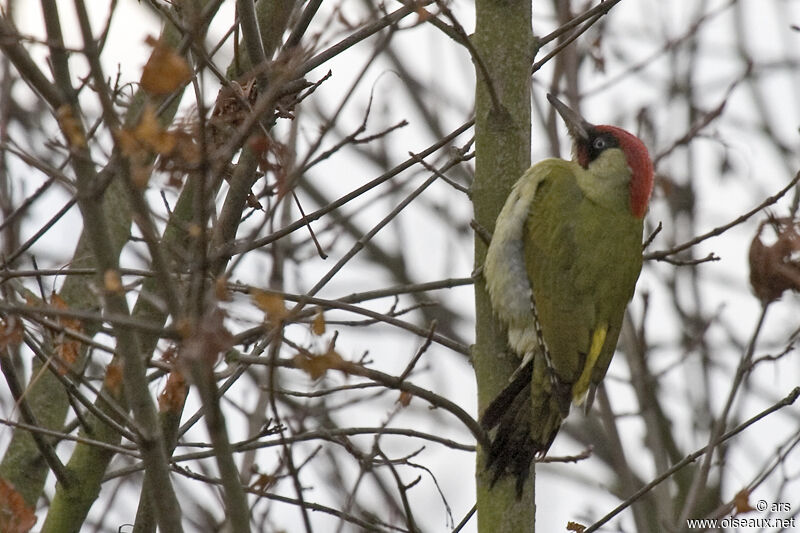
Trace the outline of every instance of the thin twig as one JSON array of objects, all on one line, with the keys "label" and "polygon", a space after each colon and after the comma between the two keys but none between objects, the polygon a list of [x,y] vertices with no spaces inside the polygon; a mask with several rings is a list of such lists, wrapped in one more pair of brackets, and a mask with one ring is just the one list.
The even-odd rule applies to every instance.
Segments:
[{"label": "thin twig", "polygon": [[588,20],[599,15],[601,16],[607,14],[609,10],[622,0],[609,0],[603,2],[575,17],[552,32],[539,39],[539,45],[542,46],[570,31],[579,25]]},{"label": "thin twig", "polygon": [[655,478],[607,514],[587,528],[583,533],[593,533],[654,488],[683,468],[695,461],[709,450],[728,440],[755,423],[776,411],[793,404],[800,395],[800,387],[796,387],[784,398],[721,436],[710,446],[708,445],[692,453]]},{"label": "thin twig", "polygon": [[412,5],[402,7],[391,13],[365,26],[360,30],[354,32],[338,43],[313,57],[304,63],[298,70],[301,75],[309,72],[351,47],[383,29],[396,24],[405,17],[415,12],[416,7]]},{"label": "thin twig", "polygon": [[[0,368],[4,376],[9,389],[23,419],[30,427],[40,427],[36,417],[24,395],[24,390],[18,379],[14,366],[7,350],[3,348],[0,352]],[[75,480],[69,477],[65,467],[56,453],[50,441],[40,432],[34,431],[30,433],[42,457],[59,482],[65,486],[73,486]]]},{"label": "thin twig", "polygon": [[[348,374],[364,377],[379,383],[389,388],[407,392],[428,402],[433,406],[448,411],[459,419],[471,432],[482,446],[487,446],[489,442],[487,434],[476,420],[455,403],[441,396],[421,387],[412,384],[406,380],[402,380],[398,377],[383,372],[368,368],[360,364],[342,360],[340,370]],[[292,368],[298,368],[294,360],[280,359],[280,365]],[[248,358],[247,361],[251,364],[269,364],[262,358]],[[288,339],[283,340],[289,343]]]},{"label": "thin twig", "polygon": [[436,4],[442,12],[451,22],[461,44],[466,48],[480,73],[482,80],[485,84],[491,101],[494,112],[498,114],[504,112],[504,107],[500,99],[493,79],[483,59],[478,51],[473,44],[463,27],[446,4],[441,0],[436,0]]},{"label": "thin twig", "polygon": [[[540,46],[547,42],[560,36],[568,31],[574,30],[570,35],[543,58],[532,65],[531,74],[535,73],[544,65],[589,29],[612,8],[622,0],[609,0],[602,3],[573,19],[569,22],[540,40],[539,45]],[[588,21],[584,25],[578,28],[584,21]]]},{"label": "thin twig", "polygon": [[649,253],[644,255],[644,260],[653,260],[662,261],[669,256],[679,253],[692,247],[708,239],[722,234],[731,228],[744,222],[760,211],[774,204],[793,188],[800,180],[800,172],[798,172],[790,182],[782,189],[777,193],[767,198],[757,206],[728,223],[713,229],[688,241],[667,250]]},{"label": "thin twig", "polygon": [[677,524],[684,524],[695,508],[702,487],[705,487],[711,466],[714,452],[716,448],[715,444],[727,425],[728,416],[741,386],[752,369],[752,362],[758,338],[764,324],[769,307],[769,303],[765,303],[762,307],[759,318],[745,352],[742,356],[737,367],[724,407],[714,423],[711,431],[702,464],[695,474]]},{"label": "thin twig", "polygon": [[457,526],[453,529],[451,533],[458,533],[468,524],[471,519],[475,514],[477,510],[477,504],[474,504]]},{"label": "thin twig", "polygon": [[[416,164],[416,158],[410,158],[404,162],[360,187],[314,212],[265,237],[248,242],[234,245],[226,250],[224,249],[217,253],[222,254],[228,254],[241,253],[264,246],[282,238],[305,226],[308,222],[316,220],[328,213],[335,210],[368,191],[387,181]],[[474,125],[474,119],[470,119],[448,135],[418,154],[418,157],[426,157],[447,145]]]}]

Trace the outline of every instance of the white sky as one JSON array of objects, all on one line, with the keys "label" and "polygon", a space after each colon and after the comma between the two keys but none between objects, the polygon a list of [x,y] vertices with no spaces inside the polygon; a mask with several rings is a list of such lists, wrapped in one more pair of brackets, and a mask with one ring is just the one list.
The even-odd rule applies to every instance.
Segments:
[{"label": "white sky", "polygon": [[[747,0],[744,26],[750,51],[760,69],[758,87],[771,103],[776,135],[795,151],[788,160],[773,149],[771,139],[751,127],[756,119],[750,88],[742,83],[733,91],[722,118],[703,131],[707,138],[693,140],[691,152],[681,148],[659,165],[658,173],[680,184],[691,180],[697,191],[696,229],[701,233],[728,221],[782,187],[797,167],[798,75],[781,68],[778,62],[797,61],[800,34],[789,26],[800,22],[799,2]],[[636,131],[635,111],[647,106],[657,134],[646,139],[656,155],[688,130],[685,114],[669,97],[670,76],[691,67],[685,53],[663,55],[620,83],[616,77],[661,49],[666,40],[683,37],[700,3],[680,1],[625,0],[605,20],[607,36],[602,45],[606,71],[584,69],[581,82],[588,95],[583,110],[589,120],[600,123],[622,120],[621,126]],[[760,218],[751,221],[697,247],[697,258],[713,251],[722,260],[699,267],[703,313],[720,316],[708,335],[726,350],[714,354],[719,379],[713,383],[719,408],[726,398],[732,372],[740,355],[726,339],[730,336],[746,344],[760,309],[748,286],[747,247]],[[428,25],[397,34],[397,47],[432,88],[426,97],[447,132],[470,117],[474,76],[468,55]],[[537,524],[540,531],[562,531],[568,519],[589,523],[619,503],[601,487],[614,477],[596,459],[573,465],[556,465],[540,468]],[[408,267],[420,282],[471,273],[472,244],[425,211],[411,209],[378,235],[375,241],[390,250],[413,243],[413,249],[406,249]],[[409,103],[398,79],[383,62],[370,68],[344,119],[345,128],[357,126],[369,91],[375,90],[369,133],[407,117],[411,125],[392,134],[386,148],[393,164],[433,142],[416,115],[408,113]],[[698,106],[703,112],[714,108],[745,69],[736,48],[735,22],[731,8],[711,17],[700,33],[701,59],[694,67]],[[137,0],[120,0],[103,63],[107,75],[115,75],[118,65],[124,81],[137,82],[150,52],[143,39],[159,32],[157,21]],[[648,263],[637,286],[651,295],[646,328],[652,342],[651,369],[669,369],[681,355],[675,347],[683,332],[663,280],[675,266]],[[787,430],[797,430],[797,409],[790,416],[781,412],[743,435],[729,458],[737,477],[726,484],[722,498],[729,498],[753,477]],[[385,325],[358,336],[349,330],[337,344],[345,357],[356,358],[367,349],[381,370],[400,372],[422,341]],[[473,455],[429,446],[418,461],[434,469],[457,522],[474,503]],[[434,347],[422,361],[430,370],[415,378],[416,383],[431,388],[475,413],[475,385],[471,368],[449,350]],[[707,436],[692,429],[693,418],[683,410],[682,398],[696,394],[697,378],[691,374],[694,362],[666,373],[661,382],[662,396],[676,401],[665,402],[675,420],[679,442],[687,452],[703,446]],[[337,197],[380,173],[344,151],[309,175],[326,183],[329,194]],[[331,67],[335,76],[316,93],[313,103],[332,108],[363,63],[369,48],[354,48],[308,76],[313,81]],[[777,401],[799,381],[797,360],[790,358],[757,368],[752,385]],[[320,295],[334,297],[389,284],[361,259],[354,260]],[[423,476],[420,488],[409,493],[425,531],[446,531],[444,510],[428,477]],[[469,435],[417,400],[394,423],[436,433],[442,426],[460,442],[470,442]],[[56,264],[68,258],[81,220],[75,211],[56,230],[33,249]],[[467,223],[472,213],[466,198],[439,182],[423,194],[423,200],[438,205],[455,226]],[[762,339],[780,339],[797,327],[797,298],[791,295],[773,306]],[[307,289],[350,247],[350,241],[332,243],[329,261],[311,258],[288,284],[298,290]],[[392,207],[396,197],[376,199],[377,192],[355,201],[356,222],[368,229]],[[620,355],[608,371],[612,402],[620,410],[636,401],[631,391],[616,379],[629,373]],[[18,2],[16,20],[20,31],[35,38],[44,38],[38,2]],[[644,473],[654,473],[652,463],[641,447],[642,425],[631,421],[625,440],[629,459]],[[468,287],[437,294],[464,314],[463,335],[471,340],[472,289]],[[265,284],[268,261],[264,255],[244,264],[237,274],[243,281]],[[60,2],[68,46],[81,47],[70,2]],[[657,188],[647,220],[672,224],[662,189]],[[534,79],[535,101],[541,102],[553,70],[548,64]],[[534,128],[533,161],[552,154],[539,127]],[[210,35],[220,37],[231,19],[233,2],[226,2]],[[452,6],[469,32],[473,26],[470,2],[458,0]],[[94,27],[99,29],[106,19],[107,2],[91,0]],[[558,455],[581,451],[562,434],[551,451]],[[296,531],[297,510],[276,505],[289,531]],[[42,217],[66,196],[53,193],[50,201],[37,205],[33,218]],[[744,419],[767,405],[749,397],[740,407]],[[537,35],[546,33],[554,25],[548,14],[536,14]],[[349,0],[342,3],[346,17],[359,21],[360,3]],[[301,125],[300,138],[314,139],[316,123],[309,119]],[[691,309],[691,288],[682,280],[679,286],[680,299]],[[77,53],[70,62],[76,75],[84,75],[85,64]],[[28,47],[36,59],[43,62],[48,52],[42,45]],[[653,251],[670,246],[666,230],[652,245]],[[335,42],[342,35],[332,23],[322,38]],[[330,523],[326,516],[312,516],[321,531]],[[768,498],[774,488],[766,485],[752,496]],[[637,296],[631,309],[638,322],[642,305]],[[212,105],[217,89],[209,83],[206,104]],[[707,14],[729,2],[706,2]],[[720,160],[727,154],[731,167],[720,174]],[[129,510],[115,509],[121,520],[133,518]],[[39,184],[34,177],[25,185],[27,194]],[[370,417],[380,421],[386,401]],[[226,65],[230,51],[225,49],[217,64]],[[35,222],[25,227],[26,237],[39,228]],[[326,21],[326,3],[317,20]],[[382,302],[373,308],[384,311],[389,304]],[[764,354],[781,347],[765,345]],[[630,513],[622,522],[631,530]],[[475,520],[463,531],[475,531]],[[601,490],[586,490],[594,482]],[[774,211],[787,209],[784,201]],[[204,429],[195,438],[205,438]]]}]

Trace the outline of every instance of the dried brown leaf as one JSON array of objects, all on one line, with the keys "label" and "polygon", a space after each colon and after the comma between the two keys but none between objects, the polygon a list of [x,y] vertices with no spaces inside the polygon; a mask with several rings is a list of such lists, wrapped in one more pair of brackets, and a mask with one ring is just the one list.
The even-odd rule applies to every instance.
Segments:
[{"label": "dried brown leaf", "polygon": [[567,524],[566,529],[569,531],[573,531],[577,533],[581,533],[586,530],[586,526],[583,525],[579,523],[573,521],[569,521]]},{"label": "dried brown leaf", "polygon": [[332,347],[324,354],[316,356],[308,353],[299,353],[294,356],[294,362],[297,367],[309,374],[310,377],[315,380],[321,378],[329,370],[340,370],[344,372],[346,368],[346,362]]},{"label": "dried brown leaf", "polygon": [[150,155],[160,155],[159,164],[159,169],[169,172],[183,172],[195,165],[200,159],[199,148],[188,133],[180,130],[167,130],[162,127],[152,106],[147,105],[144,109],[137,124],[133,128],[118,130],[116,138],[122,152],[130,161],[132,181],[140,188],[145,188],[152,174],[153,168]]},{"label": "dried brown leaf", "polygon": [[[120,130],[117,135],[118,142],[124,155],[132,157],[149,153],[164,155],[171,155],[179,145],[179,134],[183,136],[188,135],[184,132],[174,132],[168,131],[162,127],[152,106],[146,105],[137,124],[133,128]],[[186,144],[185,140],[181,143]]]},{"label": "dried brown leaf", "polygon": [[[62,375],[66,373],[68,367],[71,367],[77,360],[79,356],[81,343],[73,339],[62,332],[57,332],[55,340],[55,352],[58,357],[64,364],[64,366],[58,365],[58,370]],[[64,316],[59,316],[56,320],[59,325],[66,329],[72,330],[79,333],[83,331],[82,322],[77,319]],[[55,309],[62,310],[69,310],[67,303],[56,293],[52,294],[50,303]]]},{"label": "dried brown leaf", "polygon": [[736,515],[757,510],[749,504],[749,500],[750,492],[748,488],[744,488],[735,495],[733,499],[733,503]]},{"label": "dried brown leaf", "polygon": [[80,121],[74,115],[71,107],[67,104],[63,104],[56,112],[57,119],[62,130],[70,146],[77,148],[83,148],[87,146],[86,139]]},{"label": "dried brown leaf", "polygon": [[265,492],[275,485],[278,479],[275,476],[266,474],[259,474],[253,482],[251,483],[250,488],[263,492]]},{"label": "dried brown leaf", "polygon": [[110,390],[113,395],[117,397],[121,394],[124,382],[123,383],[122,365],[118,363],[112,363],[107,366],[104,381],[106,388]]},{"label": "dried brown leaf", "polygon": [[[797,221],[785,218],[769,218],[761,223],[751,243],[749,252],[750,274],[751,285],[757,297],[764,303],[779,299],[785,290],[800,291],[800,231]],[[770,245],[765,244],[762,238],[764,231],[768,226],[772,228],[775,234],[776,241]]]},{"label": "dried brown leaf", "polygon": [[159,412],[171,412],[176,413],[180,412],[183,408],[188,390],[185,378],[181,372],[177,370],[173,370],[169,375],[164,389],[158,396]]},{"label": "dried brown leaf", "polygon": [[190,338],[193,333],[191,322],[186,318],[180,318],[177,322],[175,327],[180,336],[184,339]]},{"label": "dried brown leaf", "polygon": [[265,321],[272,325],[277,325],[289,315],[285,305],[285,300],[281,295],[264,291],[257,289],[251,289],[251,297],[256,306],[260,309],[265,312]]},{"label": "dried brown leaf", "polygon": [[150,106],[146,106],[139,122],[134,131],[134,136],[141,144],[152,152],[163,155],[170,155],[175,148],[177,143],[176,136],[165,130],[159,122],[154,109]]},{"label": "dried brown leaf", "polygon": [[143,69],[141,80],[141,85],[144,90],[154,95],[166,95],[176,90],[191,79],[191,70],[185,59],[165,43],[150,36],[146,38],[146,43],[154,47],[151,55]]},{"label": "dried brown leaf", "polygon": [[34,509],[27,506],[23,498],[10,483],[0,477],[0,531],[7,533],[26,533],[32,529],[35,524],[37,519],[34,513]]},{"label": "dried brown leaf", "polygon": [[397,403],[399,403],[404,407],[408,407],[413,397],[413,396],[410,392],[406,391],[401,391],[401,392],[397,401]]},{"label": "dried brown leaf", "polygon": [[11,315],[5,319],[0,318],[0,350],[4,350],[10,347],[18,346],[23,342],[24,332],[22,320],[19,317]]},{"label": "dried brown leaf", "polygon": [[311,329],[313,334],[317,336],[320,336],[324,334],[326,330],[326,324],[323,311],[319,309],[314,318],[311,325]]},{"label": "dried brown leaf", "polygon": [[215,280],[214,288],[215,296],[219,301],[231,301],[232,297],[227,284],[229,278],[225,275],[219,275]]},{"label": "dried brown leaf", "polygon": [[104,271],[104,283],[105,289],[111,292],[121,292],[123,288],[122,282],[118,271],[111,269]]}]

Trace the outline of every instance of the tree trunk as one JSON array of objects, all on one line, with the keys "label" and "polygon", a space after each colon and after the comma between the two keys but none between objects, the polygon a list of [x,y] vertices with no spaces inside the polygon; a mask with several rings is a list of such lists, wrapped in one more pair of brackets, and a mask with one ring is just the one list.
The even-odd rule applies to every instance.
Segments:
[{"label": "tree trunk", "polygon": [[[476,68],[476,173],[472,191],[475,219],[483,227],[490,230],[513,184],[530,165],[530,75],[534,46],[531,24],[531,1],[499,2],[492,0],[477,0],[476,5],[476,29],[473,39],[478,55],[474,60]],[[514,356],[504,356],[507,351],[505,333],[495,321],[483,280],[476,282],[476,341],[473,354],[478,390],[479,413],[483,410],[504,386],[520,361]],[[490,477],[484,469],[484,456],[480,450],[477,461],[477,503],[479,532],[534,532],[534,469],[521,497],[517,499],[512,476],[502,479],[492,488]],[[475,247],[475,265],[482,266],[487,246],[476,236]],[[491,79],[488,83],[483,72],[488,72]]]}]

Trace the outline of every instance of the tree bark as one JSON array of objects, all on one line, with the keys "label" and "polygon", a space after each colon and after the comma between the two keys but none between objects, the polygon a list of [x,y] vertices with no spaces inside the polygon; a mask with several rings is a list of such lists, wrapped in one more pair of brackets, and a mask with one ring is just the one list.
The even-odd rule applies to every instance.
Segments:
[{"label": "tree bark", "polygon": [[[531,125],[530,72],[535,45],[531,25],[532,1],[500,2],[493,0],[477,0],[476,5],[476,29],[473,40],[477,52],[476,63],[476,173],[472,190],[475,220],[484,228],[491,230],[512,185],[530,165]],[[507,355],[505,333],[494,318],[483,280],[478,280],[475,286],[476,312],[476,341],[473,354],[478,390],[478,404],[480,413],[503,387],[520,362],[515,356]],[[517,499],[512,476],[499,480],[494,487],[490,487],[491,479],[484,468],[484,455],[480,449],[477,460],[477,503],[479,532],[534,532],[534,469],[521,497]],[[485,258],[486,244],[477,236],[475,242],[475,265],[480,268]]]}]

